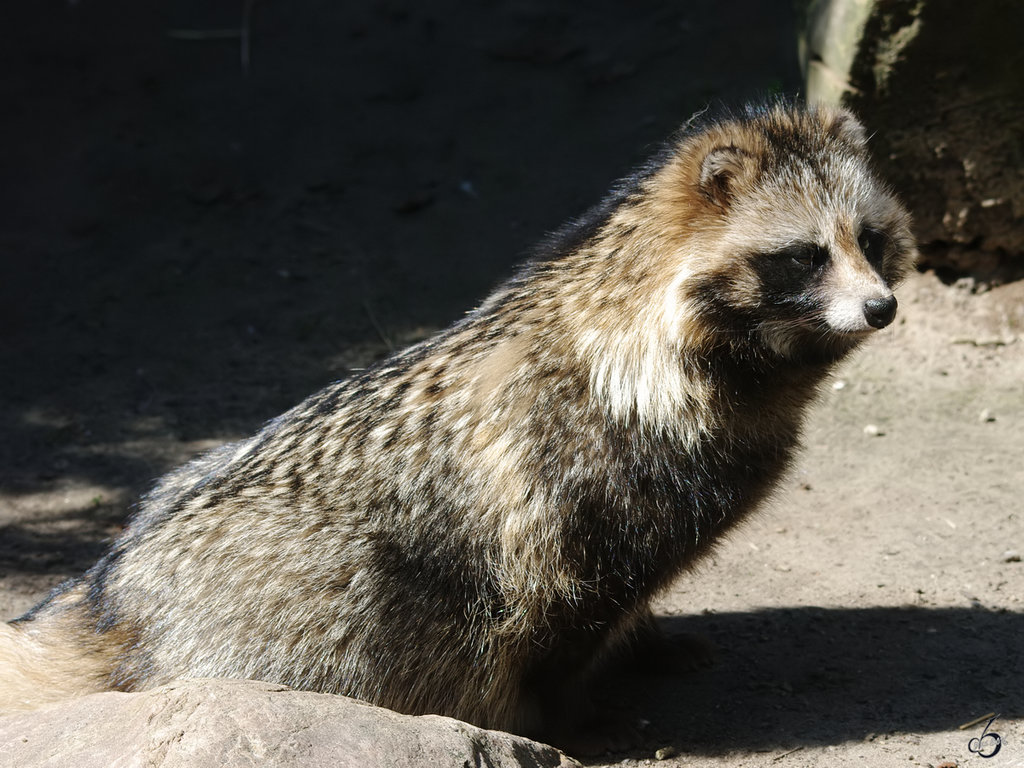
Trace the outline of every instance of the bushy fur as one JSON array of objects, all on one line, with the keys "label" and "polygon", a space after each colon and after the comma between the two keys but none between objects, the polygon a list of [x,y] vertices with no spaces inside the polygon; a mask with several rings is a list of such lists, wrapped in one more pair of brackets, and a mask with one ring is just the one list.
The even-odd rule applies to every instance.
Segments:
[{"label": "bushy fur", "polygon": [[[720,119],[697,118],[644,169],[618,185],[602,205],[549,240],[532,260],[464,319],[436,336],[316,394],[248,439],[202,456],[161,480],[102,561],[0,634],[0,677],[7,706],[94,689],[141,690],[182,676],[254,678],[356,697],[409,713],[442,713],[490,727],[543,735],[559,717],[556,691],[572,688],[587,676],[599,656],[649,620],[649,600],[765,498],[790,462],[806,407],[832,365],[895,311],[891,290],[912,264],[914,249],[905,210],[870,173],[861,125],[844,110],[775,105]],[[55,660],[44,673],[31,654]],[[866,323],[865,301],[882,308]]]}]

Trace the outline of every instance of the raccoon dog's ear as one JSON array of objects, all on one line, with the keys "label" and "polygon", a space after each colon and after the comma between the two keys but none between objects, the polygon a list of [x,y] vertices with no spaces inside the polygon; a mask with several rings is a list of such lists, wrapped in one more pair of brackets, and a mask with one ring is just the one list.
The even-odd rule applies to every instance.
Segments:
[{"label": "raccoon dog's ear", "polygon": [[756,170],[754,158],[747,152],[734,145],[716,147],[710,150],[701,163],[699,181],[700,190],[709,200],[724,209],[729,207],[738,194],[753,181]]},{"label": "raccoon dog's ear", "polygon": [[856,116],[847,110],[839,109],[835,111],[834,118],[829,128],[831,134],[859,149],[865,149],[867,144],[867,135],[865,129]]}]

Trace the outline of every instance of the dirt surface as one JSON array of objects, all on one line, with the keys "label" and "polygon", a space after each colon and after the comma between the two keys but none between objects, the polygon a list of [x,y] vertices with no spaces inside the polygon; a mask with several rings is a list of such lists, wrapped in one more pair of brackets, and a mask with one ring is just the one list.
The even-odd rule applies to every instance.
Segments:
[{"label": "dirt surface", "polygon": [[[448,323],[479,300],[542,234],[581,211],[685,118],[714,98],[732,102],[800,85],[788,1],[577,6],[568,2],[485,5],[374,3],[252,4],[245,68],[237,35],[241,5],[172,2],[161,7],[83,0],[77,3],[8,3],[0,12],[7,35],[0,72],[0,255],[0,618],[17,616],[59,582],[89,567],[153,479],[205,448],[246,434],[324,384]],[[718,647],[718,662],[706,671],[630,678],[606,691],[611,705],[648,722],[644,746],[607,764],[641,764],[665,746],[679,750],[663,764],[695,766],[943,765],[1024,766],[1024,562],[1024,397],[1024,284],[979,293],[921,274],[900,290],[900,321],[845,366],[809,422],[806,453],[772,505],[669,592],[658,606],[669,631],[702,633]],[[956,728],[992,711],[1003,747],[992,759],[976,754],[985,723]]]}]

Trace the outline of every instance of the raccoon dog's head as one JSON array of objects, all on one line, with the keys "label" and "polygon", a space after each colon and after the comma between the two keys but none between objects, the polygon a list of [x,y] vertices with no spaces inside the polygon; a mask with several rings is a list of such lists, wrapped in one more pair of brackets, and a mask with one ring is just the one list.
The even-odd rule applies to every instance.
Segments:
[{"label": "raccoon dog's head", "polygon": [[801,110],[773,107],[713,125],[684,139],[678,155],[710,236],[694,232],[701,255],[696,264],[686,265],[685,299],[706,320],[707,332],[792,360],[825,361],[837,359],[867,335],[892,323],[898,306],[892,290],[910,268],[916,255],[907,212],[869,169],[864,129],[848,111],[831,108]]}]

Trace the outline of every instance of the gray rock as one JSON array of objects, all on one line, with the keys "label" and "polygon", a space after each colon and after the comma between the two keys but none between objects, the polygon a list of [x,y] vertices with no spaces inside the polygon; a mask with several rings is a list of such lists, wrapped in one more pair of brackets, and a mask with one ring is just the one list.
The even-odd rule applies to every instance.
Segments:
[{"label": "gray rock", "polygon": [[31,712],[0,717],[0,765],[26,768],[131,768],[147,766],[202,768],[256,766],[319,768],[399,768],[403,766],[529,766],[533,768],[568,768],[579,764],[551,747],[505,733],[485,730],[450,718],[435,716],[406,716],[344,697],[297,691],[269,683],[227,680],[193,680],[176,682],[142,693],[99,693]]}]

